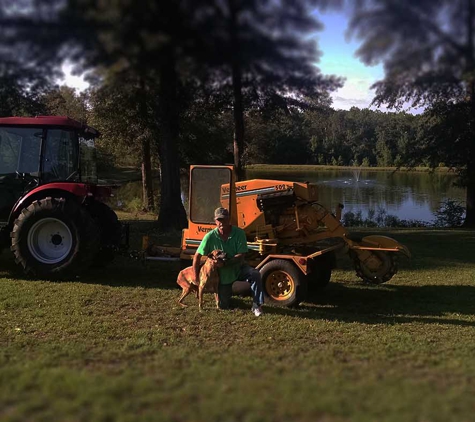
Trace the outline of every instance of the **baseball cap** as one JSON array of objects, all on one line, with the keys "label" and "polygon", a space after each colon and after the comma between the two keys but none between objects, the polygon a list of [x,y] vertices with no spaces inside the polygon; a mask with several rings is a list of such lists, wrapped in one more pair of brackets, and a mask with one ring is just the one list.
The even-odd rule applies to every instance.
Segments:
[{"label": "baseball cap", "polygon": [[229,212],[226,208],[220,207],[216,209],[214,213],[214,217],[215,219],[219,219],[228,218],[229,216]]}]

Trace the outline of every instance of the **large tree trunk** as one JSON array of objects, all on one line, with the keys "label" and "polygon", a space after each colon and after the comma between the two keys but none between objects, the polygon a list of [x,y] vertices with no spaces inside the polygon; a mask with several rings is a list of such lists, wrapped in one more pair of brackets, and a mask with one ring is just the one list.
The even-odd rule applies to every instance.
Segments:
[{"label": "large tree trunk", "polygon": [[[475,184],[473,181],[469,181],[466,190],[466,215],[465,220],[463,226],[472,228],[475,227]],[[475,180],[475,176],[473,174],[473,168],[472,170],[472,175],[468,174],[468,176]]]},{"label": "large tree trunk", "polygon": [[234,163],[238,180],[244,180],[244,172],[242,160],[242,155],[244,151],[244,115],[242,97],[242,82],[240,65],[237,63],[233,63],[232,73],[234,97],[234,138],[233,143]]},{"label": "large tree trunk", "polygon": [[[155,208],[153,190],[153,183],[151,159],[151,150],[150,139],[147,137],[142,137],[141,142],[142,168],[142,198],[143,206],[146,211],[153,211]],[[147,95],[144,78],[139,76],[139,101],[140,113],[143,118],[147,115]]]},{"label": "large tree trunk", "polygon": [[468,46],[467,51],[467,68],[466,73],[471,76],[468,82],[468,95],[470,103],[470,116],[471,122],[467,122],[468,127],[470,128],[472,141],[468,159],[467,168],[466,208],[466,217],[464,223],[464,227],[475,227],[475,74],[475,63],[473,39],[473,33],[475,29],[473,25],[473,17],[475,13],[475,8],[473,2],[469,0],[468,4],[467,23],[467,41]]},{"label": "large tree trunk", "polygon": [[177,95],[177,79],[173,46],[170,45],[165,47],[164,56],[160,62],[160,96],[159,100],[160,126],[159,152],[161,167],[161,188],[160,207],[158,219],[158,226],[160,230],[167,231],[174,229],[181,229],[187,226],[187,219],[185,210],[181,199],[180,176],[180,172],[178,156],[178,128]]},{"label": "large tree trunk", "polygon": [[470,127],[472,141],[467,164],[467,173],[466,177],[467,182],[466,191],[466,215],[464,223],[464,227],[475,227],[475,78],[471,81],[470,88],[470,114],[471,122],[467,122],[469,129]]},{"label": "large tree trunk", "polygon": [[154,204],[153,185],[153,181],[151,161],[151,148],[149,139],[142,140],[142,178],[143,198],[143,202],[144,208],[148,211],[153,211],[155,208]]},{"label": "large tree trunk", "polygon": [[234,103],[233,111],[234,121],[234,140],[233,144],[234,148],[234,163],[236,172],[237,180],[244,180],[244,172],[242,160],[242,155],[244,151],[244,114],[242,88],[242,72],[240,60],[237,27],[237,14],[235,2],[231,0],[229,1],[230,19],[229,23],[230,37],[230,49],[233,53],[231,57],[232,76]]}]

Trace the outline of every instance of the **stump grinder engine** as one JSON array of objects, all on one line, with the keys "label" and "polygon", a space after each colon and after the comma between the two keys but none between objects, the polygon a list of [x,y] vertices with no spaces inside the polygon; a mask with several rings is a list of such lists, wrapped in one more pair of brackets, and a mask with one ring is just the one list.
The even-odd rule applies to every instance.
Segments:
[{"label": "stump grinder engine", "polygon": [[249,263],[260,270],[266,295],[269,301],[282,306],[296,305],[305,299],[309,287],[322,289],[329,283],[335,263],[335,252],[339,250],[347,251],[354,264],[356,274],[366,282],[378,284],[389,281],[397,272],[396,254],[400,253],[410,258],[409,250],[392,238],[378,235],[371,235],[360,238],[353,237],[340,222],[342,205],[334,215],[318,202],[318,186],[313,183],[303,183],[275,180],[251,180],[235,182],[233,166],[190,166],[189,225],[183,232],[180,254],[181,259],[191,259],[204,235],[215,227],[213,209],[222,206],[230,210],[232,224],[242,228],[246,233],[250,252],[247,258]]},{"label": "stump grinder engine", "polygon": [[92,265],[103,265],[112,260],[114,253],[124,239],[124,227],[119,222],[116,214],[102,201],[111,196],[111,187],[98,186],[97,181],[94,140],[99,134],[95,129],[67,117],[51,116],[36,117],[16,117],[0,118],[0,249],[9,247],[14,254],[16,263],[31,275],[49,278],[60,278],[77,274],[86,270]]}]

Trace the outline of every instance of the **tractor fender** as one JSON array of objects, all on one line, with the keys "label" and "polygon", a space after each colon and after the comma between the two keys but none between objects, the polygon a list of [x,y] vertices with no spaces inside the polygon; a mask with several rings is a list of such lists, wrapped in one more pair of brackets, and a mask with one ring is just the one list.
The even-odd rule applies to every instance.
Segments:
[{"label": "tractor fender", "polygon": [[382,249],[393,250],[396,252],[400,252],[407,257],[411,259],[411,254],[408,248],[400,243],[394,239],[386,236],[376,235],[371,235],[362,238],[362,240],[357,249],[369,249],[367,250]]},{"label": "tractor fender", "polygon": [[43,185],[32,190],[17,200],[11,212],[9,218],[9,225],[13,224],[13,221],[17,218],[21,211],[23,209],[29,206],[33,201],[48,197],[61,197],[78,201],[78,203],[82,203],[85,197],[87,197],[90,193],[87,185],[75,183],[53,183],[49,184]]}]

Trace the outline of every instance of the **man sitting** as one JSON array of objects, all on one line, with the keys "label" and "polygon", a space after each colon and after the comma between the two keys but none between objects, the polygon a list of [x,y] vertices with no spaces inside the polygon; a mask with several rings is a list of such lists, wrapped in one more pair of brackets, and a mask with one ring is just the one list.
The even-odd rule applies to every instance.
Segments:
[{"label": "man sitting", "polygon": [[248,252],[246,235],[243,229],[230,225],[230,220],[229,211],[225,208],[220,207],[215,210],[214,218],[217,227],[205,235],[197,251],[194,256],[193,265],[195,277],[195,281],[199,281],[199,276],[201,257],[208,254],[214,250],[219,249],[226,252],[228,259],[224,267],[219,269],[220,282],[218,290],[219,302],[220,309],[229,309],[232,292],[232,284],[238,280],[245,280],[250,283],[253,296],[252,312],[258,317],[263,313],[261,305],[264,303],[264,297],[261,277],[259,271],[244,262],[244,256]]}]

